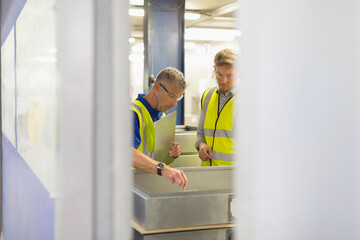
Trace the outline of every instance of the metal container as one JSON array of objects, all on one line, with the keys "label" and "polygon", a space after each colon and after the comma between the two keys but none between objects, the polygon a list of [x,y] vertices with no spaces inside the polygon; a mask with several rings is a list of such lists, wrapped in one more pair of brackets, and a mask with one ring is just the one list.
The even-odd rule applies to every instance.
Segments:
[{"label": "metal container", "polygon": [[232,238],[232,229],[230,228],[223,228],[221,229],[199,230],[193,231],[171,232],[150,234],[144,235],[136,231],[134,231],[134,240],[231,240]]},{"label": "metal container", "polygon": [[182,169],[185,173],[188,179],[188,188],[184,190],[176,184],[171,184],[171,182],[163,177],[152,174],[137,172],[134,175],[134,185],[133,189],[134,197],[134,209],[133,220],[146,230],[198,226],[216,224],[224,224],[233,222],[232,208],[231,210],[233,197],[232,182],[232,166],[222,166],[220,167],[191,167]]},{"label": "metal container", "polygon": [[191,154],[196,154],[197,156],[197,151],[194,145],[196,141],[196,133],[197,135],[196,127],[193,127],[181,125],[177,125],[175,129],[175,141],[178,142],[181,148],[181,153],[186,155]]},{"label": "metal container", "polygon": [[201,166],[201,164],[202,160],[200,159],[198,155],[181,155],[173,161],[170,165],[172,167],[178,168],[181,167],[186,167],[193,166],[191,167]]},{"label": "metal container", "polygon": [[195,147],[196,137],[197,132],[196,131],[196,127],[180,125],[176,125],[175,136],[175,141],[179,143],[181,150],[181,155],[170,164],[170,166],[175,167],[186,167],[201,166],[201,160],[198,155],[198,153]]}]

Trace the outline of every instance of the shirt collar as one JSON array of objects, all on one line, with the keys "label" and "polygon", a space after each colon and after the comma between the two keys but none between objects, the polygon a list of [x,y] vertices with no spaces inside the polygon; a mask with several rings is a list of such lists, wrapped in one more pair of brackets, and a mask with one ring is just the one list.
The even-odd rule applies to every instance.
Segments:
[{"label": "shirt collar", "polygon": [[145,106],[149,113],[153,121],[154,122],[155,122],[161,118],[163,114],[162,112],[158,111],[153,108],[152,107],[144,98],[144,96],[147,94],[138,94],[138,96],[137,100],[138,100]]},{"label": "shirt collar", "polygon": [[[228,96],[230,94],[231,96],[235,96],[235,93],[236,95],[238,89],[236,85],[234,85],[233,88],[231,88],[227,93],[226,91],[225,96]],[[216,92],[221,94],[223,95],[225,94],[223,94],[219,91],[219,87],[217,85]]]}]

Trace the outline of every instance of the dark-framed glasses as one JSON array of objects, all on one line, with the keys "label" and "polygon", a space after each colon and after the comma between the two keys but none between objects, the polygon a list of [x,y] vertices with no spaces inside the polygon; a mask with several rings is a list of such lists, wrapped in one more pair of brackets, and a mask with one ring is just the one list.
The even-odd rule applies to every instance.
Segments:
[{"label": "dark-framed glasses", "polygon": [[176,94],[169,92],[166,88],[162,83],[158,82],[161,87],[165,90],[169,97],[173,99],[177,99],[177,101],[179,101],[183,98],[183,94],[182,96],[178,98]]}]

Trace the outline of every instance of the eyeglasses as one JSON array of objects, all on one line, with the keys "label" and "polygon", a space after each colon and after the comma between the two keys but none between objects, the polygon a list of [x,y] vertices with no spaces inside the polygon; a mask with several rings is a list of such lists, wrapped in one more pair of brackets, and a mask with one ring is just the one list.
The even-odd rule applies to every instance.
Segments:
[{"label": "eyeglasses", "polygon": [[161,87],[166,91],[169,97],[173,99],[177,99],[177,101],[179,101],[183,98],[183,94],[182,96],[178,98],[176,94],[175,96],[175,94],[170,92],[166,89],[164,85],[159,82],[158,82]]},{"label": "eyeglasses", "polygon": [[222,81],[223,79],[224,81],[225,77],[229,80],[231,80],[229,81],[233,80],[233,75],[230,75],[224,76],[221,74],[217,72],[215,72],[216,77],[217,79]]}]

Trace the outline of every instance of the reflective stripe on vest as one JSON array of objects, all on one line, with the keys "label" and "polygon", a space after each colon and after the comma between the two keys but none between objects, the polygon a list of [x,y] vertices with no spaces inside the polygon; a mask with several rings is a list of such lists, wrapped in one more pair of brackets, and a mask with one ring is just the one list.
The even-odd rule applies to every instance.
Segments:
[{"label": "reflective stripe on vest", "polygon": [[204,166],[215,165],[233,165],[234,144],[233,119],[233,98],[229,99],[227,103],[223,107],[223,108],[218,115],[219,99],[219,93],[216,92],[216,87],[205,91],[203,98],[203,110],[205,113],[204,129],[204,133],[207,145],[211,147],[213,153],[213,157],[211,161],[203,161],[202,164]]},{"label": "reflective stripe on vest", "polygon": [[[216,132],[215,129],[204,129],[204,135],[207,136],[214,136],[214,133],[215,135],[215,137],[220,137],[233,138],[233,131],[225,130],[221,129],[217,129]],[[213,132],[215,131],[215,133]]]},{"label": "reflective stripe on vest", "polygon": [[155,127],[150,115],[148,111],[144,105],[138,100],[134,100],[131,104],[131,110],[135,112],[137,114],[139,121],[139,130],[141,142],[137,150],[141,151],[143,153],[152,158],[154,157],[155,135]]}]

